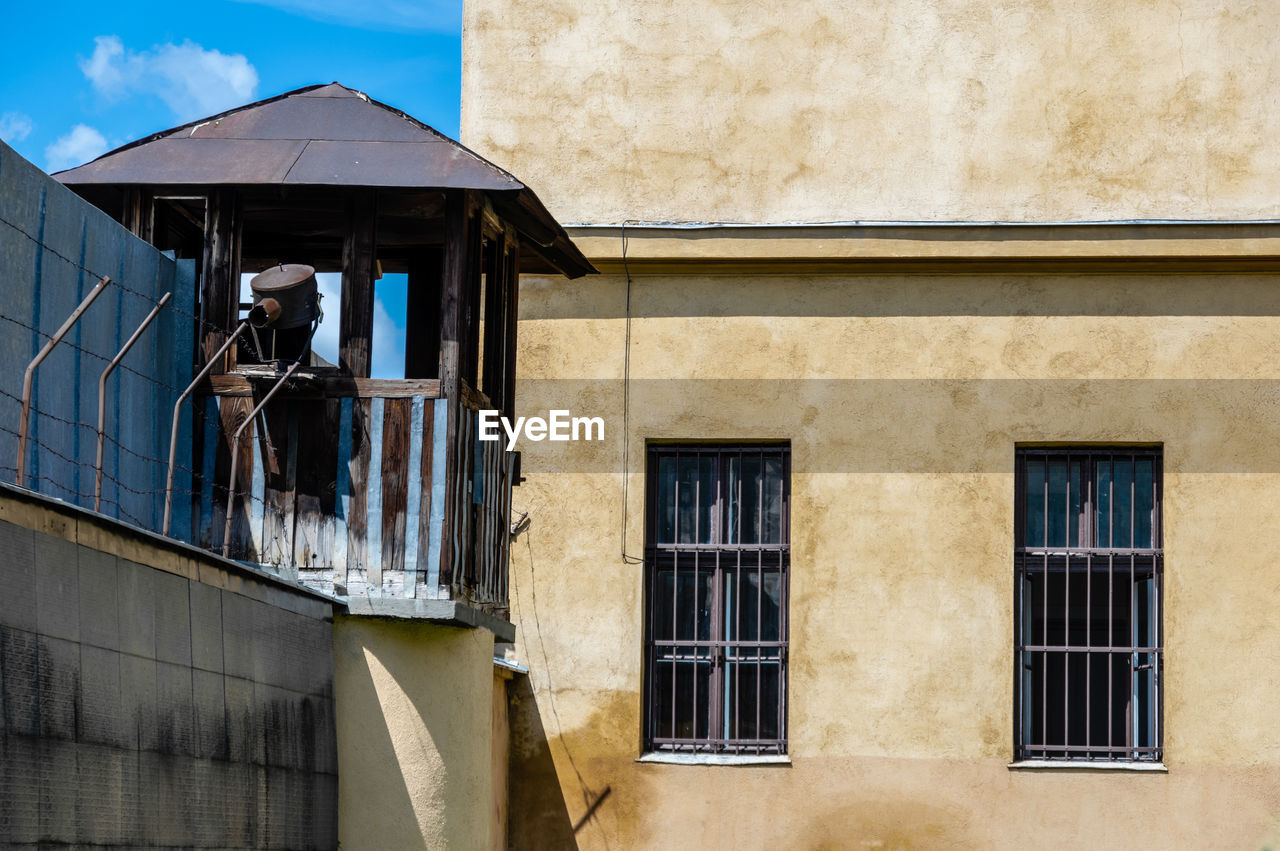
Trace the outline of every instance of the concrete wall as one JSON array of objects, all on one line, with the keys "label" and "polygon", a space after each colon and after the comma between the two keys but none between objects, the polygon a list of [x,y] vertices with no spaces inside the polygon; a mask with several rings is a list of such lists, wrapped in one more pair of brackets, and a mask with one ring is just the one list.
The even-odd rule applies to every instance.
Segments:
[{"label": "concrete wall", "polygon": [[461,141],[528,181],[562,222],[679,221],[968,220],[1052,221],[1139,218],[1274,218],[1274,179],[1280,154],[1269,142],[1280,130],[1274,94],[1280,82],[1273,46],[1280,37],[1280,19],[1269,4],[1233,4],[1215,0],[1146,0],[1142,3],[945,0],[777,2],[645,0],[467,0],[465,7]]},{"label": "concrete wall", "polygon": [[[1280,289],[1265,275],[700,275],[632,276],[628,503],[623,507],[623,386],[626,280],[613,274],[574,282],[527,277],[521,291],[519,414],[562,408],[607,420],[605,443],[522,443],[525,484],[515,491],[514,511],[530,513],[531,527],[512,549],[512,606],[529,685],[513,699],[511,837],[513,847],[664,848],[800,847],[1266,847],[1280,841],[1280,741],[1272,717],[1280,699],[1280,628],[1274,616],[1280,586],[1267,543],[1280,495]],[[1033,441],[1160,442],[1164,447],[1166,773],[1012,771],[1014,446]],[[789,766],[754,767],[640,764],[643,568],[619,557],[643,552],[645,440],[788,439],[793,449]]]},{"label": "concrete wall", "polygon": [[[193,376],[195,329],[195,261],[174,261],[140,239],[0,142],[0,269],[6,282],[0,293],[0,481],[15,482],[23,370],[104,275],[113,280],[35,373],[24,486],[87,508],[94,507],[98,377],[165,292],[174,296],[110,377],[106,390],[103,500],[102,513],[157,532],[161,529],[167,469],[170,413],[178,395]],[[191,522],[190,406],[184,411],[174,484],[173,534],[189,540]]]},{"label": "concrete wall", "polygon": [[339,783],[339,839],[343,849],[489,848],[499,828],[493,823],[493,787],[506,779],[493,777],[493,634],[483,629],[465,629],[422,622],[339,615],[334,624]]},{"label": "concrete wall", "polygon": [[337,788],[330,602],[207,555],[6,487],[0,495],[0,845],[7,847],[187,847],[326,848],[336,845]]}]

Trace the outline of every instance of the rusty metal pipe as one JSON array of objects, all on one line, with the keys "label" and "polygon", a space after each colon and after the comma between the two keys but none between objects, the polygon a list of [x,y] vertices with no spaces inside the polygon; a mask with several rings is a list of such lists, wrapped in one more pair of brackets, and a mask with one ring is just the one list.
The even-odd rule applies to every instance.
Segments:
[{"label": "rusty metal pipe", "polygon": [[275,323],[280,317],[282,309],[280,302],[273,298],[263,298],[249,311],[248,320],[255,329],[260,329],[268,327]]},{"label": "rusty metal pipe", "polygon": [[103,473],[105,430],[105,388],[107,380],[110,375],[167,303],[172,299],[172,292],[166,292],[100,375],[98,388],[97,446],[95,468],[95,492],[94,511],[100,511]]},{"label": "rusty metal pipe", "polygon": [[240,439],[246,427],[253,422],[259,413],[282,386],[302,365],[300,360],[294,362],[250,413],[235,432],[232,442],[233,446],[232,450],[231,465],[222,551],[223,557],[228,557],[235,491],[237,480]]},{"label": "rusty metal pipe", "polygon": [[20,486],[25,486],[25,457],[30,409],[30,401],[34,372],[75,324],[111,281],[104,275],[36,356],[28,365],[24,374],[22,397],[22,411],[18,442],[16,466],[16,483]]},{"label": "rusty metal pipe", "polygon": [[202,370],[183,392],[175,403],[173,410],[166,488],[165,505],[162,528],[162,533],[168,535],[170,526],[173,482],[176,460],[176,443],[180,419],[180,407],[194,389],[207,375],[249,324],[247,320],[241,323],[206,364]]}]

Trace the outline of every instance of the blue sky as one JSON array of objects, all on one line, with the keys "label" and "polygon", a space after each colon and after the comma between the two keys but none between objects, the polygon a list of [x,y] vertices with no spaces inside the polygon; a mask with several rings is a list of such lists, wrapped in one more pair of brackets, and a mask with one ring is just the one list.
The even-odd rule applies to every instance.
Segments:
[{"label": "blue sky", "polygon": [[0,137],[41,168],[69,167],[119,144],[223,109],[310,84],[340,81],[401,109],[456,139],[459,123],[461,0],[366,0],[357,4],[326,0],[237,0],[99,3],[82,0],[38,0],[13,10],[0,33]]},{"label": "blue sky", "polygon": [[[36,165],[50,172],[71,167],[134,139],[248,102],[307,85],[339,81],[405,111],[453,138],[458,137],[461,63],[461,0],[363,0],[357,4],[324,0],[235,0],[101,3],[84,0],[39,0],[11,10],[0,33],[0,137]],[[375,376],[392,377],[402,368],[404,277],[388,275],[378,286],[383,333],[375,329]],[[326,303],[333,316],[333,347],[336,356],[336,297]],[[317,351],[326,356],[328,329],[323,327]],[[321,281],[321,287],[336,291],[336,281]]]}]

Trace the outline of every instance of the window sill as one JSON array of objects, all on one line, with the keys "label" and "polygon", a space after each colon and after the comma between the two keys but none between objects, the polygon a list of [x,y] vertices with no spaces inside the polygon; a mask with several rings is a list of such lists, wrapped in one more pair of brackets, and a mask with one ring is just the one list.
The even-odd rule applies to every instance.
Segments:
[{"label": "window sill", "polygon": [[688,754],[655,752],[642,755],[635,761],[641,763],[649,763],[691,765],[729,765],[733,766],[790,765],[792,760],[786,755],[703,754]]},{"label": "window sill", "polygon": [[1110,771],[1167,773],[1168,770],[1164,763],[1141,762],[1109,762],[1078,760],[1023,760],[1007,764],[1007,769],[1017,771]]}]

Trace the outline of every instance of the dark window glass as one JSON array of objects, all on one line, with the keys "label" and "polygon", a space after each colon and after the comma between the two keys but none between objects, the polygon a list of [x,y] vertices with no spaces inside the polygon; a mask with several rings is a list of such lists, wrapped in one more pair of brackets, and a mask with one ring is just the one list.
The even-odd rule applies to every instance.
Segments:
[{"label": "dark window glass", "polygon": [[1082,447],[1078,449],[1019,449],[1017,459],[1019,525],[1015,537],[1016,604],[1017,758],[1111,761],[1158,761],[1162,759],[1161,706],[1162,646],[1161,614],[1162,560],[1160,525],[1161,452],[1157,449]]}]

